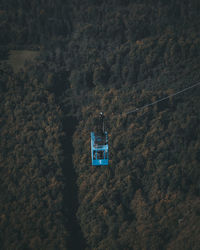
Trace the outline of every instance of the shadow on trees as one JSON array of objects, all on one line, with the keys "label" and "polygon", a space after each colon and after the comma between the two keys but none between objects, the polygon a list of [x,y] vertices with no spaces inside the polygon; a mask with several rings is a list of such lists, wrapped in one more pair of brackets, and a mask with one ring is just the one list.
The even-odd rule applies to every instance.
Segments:
[{"label": "shadow on trees", "polygon": [[76,214],[79,205],[78,198],[78,188],[76,182],[77,178],[73,164],[72,158],[74,150],[73,151],[72,141],[72,137],[76,127],[77,121],[74,117],[66,117],[64,120],[63,125],[66,135],[63,142],[64,154],[65,157],[64,160],[63,172],[66,180],[66,184],[64,192],[65,192],[64,197],[64,209],[68,219],[67,224],[68,229],[70,232],[70,249],[76,249],[80,250],[86,248],[86,243],[83,236],[79,223],[77,219]]}]

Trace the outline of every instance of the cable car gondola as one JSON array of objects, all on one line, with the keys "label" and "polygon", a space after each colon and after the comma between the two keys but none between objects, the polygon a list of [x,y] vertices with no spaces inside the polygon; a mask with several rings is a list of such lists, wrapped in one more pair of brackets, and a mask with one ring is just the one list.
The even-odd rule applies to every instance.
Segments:
[{"label": "cable car gondola", "polygon": [[108,135],[104,127],[104,116],[102,112],[100,112],[99,118],[98,120],[97,129],[95,132],[91,132],[91,150],[92,166],[107,166],[108,164]]}]

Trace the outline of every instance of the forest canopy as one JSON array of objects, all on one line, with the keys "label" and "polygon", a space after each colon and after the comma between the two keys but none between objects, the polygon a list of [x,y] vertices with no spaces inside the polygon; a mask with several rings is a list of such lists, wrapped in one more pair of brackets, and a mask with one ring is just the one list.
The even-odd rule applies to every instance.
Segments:
[{"label": "forest canopy", "polygon": [[[179,91],[200,81],[200,22],[200,1],[149,1],[145,0],[77,1],[14,1],[2,0],[0,6],[0,164],[0,240],[2,249],[174,249],[198,249],[200,244],[200,167],[200,97],[200,87],[196,87],[143,110],[127,115],[126,112],[156,101]],[[91,167],[90,144],[90,133],[94,128],[95,119],[101,111],[104,112],[109,140],[109,167]],[[12,53],[26,56],[12,60]]]}]

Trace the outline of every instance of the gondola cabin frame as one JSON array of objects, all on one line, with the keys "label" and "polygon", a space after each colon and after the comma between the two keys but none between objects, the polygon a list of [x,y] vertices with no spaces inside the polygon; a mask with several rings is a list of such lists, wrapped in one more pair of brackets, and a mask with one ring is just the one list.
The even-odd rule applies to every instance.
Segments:
[{"label": "gondola cabin frame", "polygon": [[108,158],[108,136],[107,132],[103,132],[105,133],[101,135],[96,134],[93,132],[91,132],[91,150],[92,166],[107,166],[108,164],[109,159]]}]

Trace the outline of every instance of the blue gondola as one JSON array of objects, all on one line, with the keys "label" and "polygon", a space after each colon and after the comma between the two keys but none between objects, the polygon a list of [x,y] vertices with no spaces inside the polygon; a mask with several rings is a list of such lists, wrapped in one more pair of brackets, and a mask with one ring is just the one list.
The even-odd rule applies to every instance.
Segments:
[{"label": "blue gondola", "polygon": [[102,111],[100,114],[98,127],[97,132],[91,132],[91,151],[92,165],[95,166],[107,166],[108,164],[108,135],[106,131],[104,131],[104,117]]}]

